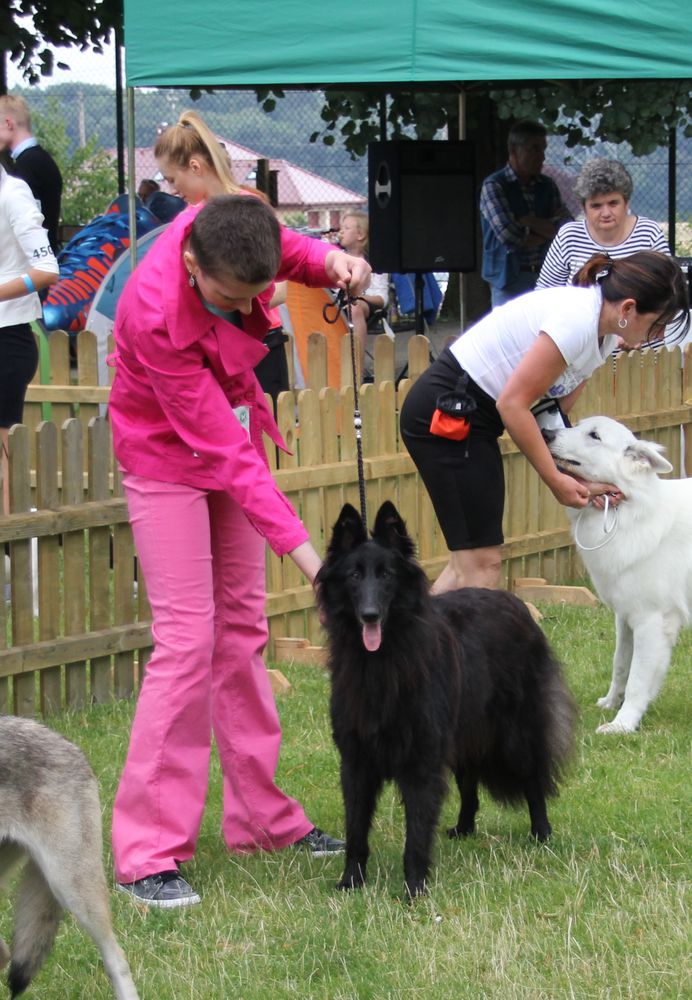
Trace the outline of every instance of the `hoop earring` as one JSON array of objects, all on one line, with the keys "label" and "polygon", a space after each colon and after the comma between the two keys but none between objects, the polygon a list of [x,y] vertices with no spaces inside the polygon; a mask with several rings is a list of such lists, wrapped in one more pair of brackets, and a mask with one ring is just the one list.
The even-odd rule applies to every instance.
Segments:
[{"label": "hoop earring", "polygon": [[[626,318],[622,317],[621,317],[618,322],[618,326],[620,329],[624,329],[628,326],[628,322]],[[191,284],[193,283],[191,280]]]},{"label": "hoop earring", "polygon": [[194,274],[191,272],[189,272],[189,284],[191,288],[195,288],[196,283]]}]

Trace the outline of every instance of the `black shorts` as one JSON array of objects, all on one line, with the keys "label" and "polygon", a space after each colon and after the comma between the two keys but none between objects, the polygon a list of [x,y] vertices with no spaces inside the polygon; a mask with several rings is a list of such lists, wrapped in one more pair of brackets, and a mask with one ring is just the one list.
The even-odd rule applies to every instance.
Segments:
[{"label": "black shorts", "polygon": [[476,401],[478,407],[470,414],[471,430],[466,440],[455,441],[430,433],[430,423],[440,394],[454,390],[462,370],[448,347],[413,385],[406,398],[401,413],[401,429],[402,437],[428,491],[448,548],[452,551],[501,545],[503,541],[502,524],[505,488],[503,464],[498,442],[504,428],[493,399],[469,378],[466,390]]},{"label": "black shorts", "polygon": [[38,364],[38,351],[35,338],[30,324],[23,323],[0,328],[0,427],[9,428],[14,424],[22,422],[23,409],[27,386],[36,371]]}]

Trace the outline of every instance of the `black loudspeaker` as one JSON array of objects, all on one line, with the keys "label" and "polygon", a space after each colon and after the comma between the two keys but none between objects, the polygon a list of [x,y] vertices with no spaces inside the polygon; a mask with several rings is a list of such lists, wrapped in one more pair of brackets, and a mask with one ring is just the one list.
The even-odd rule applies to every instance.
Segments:
[{"label": "black loudspeaker", "polygon": [[368,149],[369,187],[369,260],[375,272],[473,271],[476,267],[476,220],[477,212],[473,144],[469,141],[423,141],[387,141],[370,143]]}]

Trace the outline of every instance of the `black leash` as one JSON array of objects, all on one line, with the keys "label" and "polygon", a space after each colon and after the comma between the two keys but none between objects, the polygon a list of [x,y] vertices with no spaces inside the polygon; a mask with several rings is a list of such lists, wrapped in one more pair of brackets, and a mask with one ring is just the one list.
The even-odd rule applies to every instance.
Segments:
[{"label": "black leash", "polygon": [[345,306],[347,294],[344,290],[339,289],[334,299],[325,303],[322,310],[322,314],[325,321],[330,324],[335,324]]},{"label": "black leash", "polygon": [[342,300],[345,304],[345,314],[349,333],[352,370],[352,376],[354,399],[354,411],[353,418],[356,440],[358,479],[361,517],[367,535],[366,497],[362,443],[362,421],[359,406],[359,393],[356,362],[354,328],[352,318],[352,301],[347,292]]}]

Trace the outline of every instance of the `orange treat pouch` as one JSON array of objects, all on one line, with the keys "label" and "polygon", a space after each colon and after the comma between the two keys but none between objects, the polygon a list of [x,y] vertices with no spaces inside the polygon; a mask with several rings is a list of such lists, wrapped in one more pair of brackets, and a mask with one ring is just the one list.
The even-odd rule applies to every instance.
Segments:
[{"label": "orange treat pouch", "polygon": [[438,407],[433,414],[430,425],[430,432],[435,435],[458,441],[464,440],[468,435],[470,431],[470,422],[464,417],[461,418],[442,412]]},{"label": "orange treat pouch", "polygon": [[465,372],[459,379],[454,390],[440,395],[436,402],[436,408],[431,418],[430,431],[434,435],[457,441],[465,440],[469,435],[471,428],[470,414],[476,409],[476,402],[466,391],[468,377]]}]

